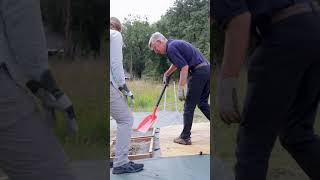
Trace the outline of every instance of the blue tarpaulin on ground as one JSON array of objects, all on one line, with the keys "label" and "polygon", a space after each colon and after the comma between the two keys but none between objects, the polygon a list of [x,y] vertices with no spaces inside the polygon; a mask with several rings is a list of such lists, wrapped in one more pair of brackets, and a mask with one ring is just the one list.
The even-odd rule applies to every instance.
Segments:
[{"label": "blue tarpaulin on ground", "polygon": [[193,155],[191,156],[165,157],[155,158],[135,161],[138,162],[144,163],[145,167],[143,171],[137,173],[117,175],[112,175],[112,168],[110,171],[111,176],[110,180],[210,180],[210,155]]},{"label": "blue tarpaulin on ground", "polygon": [[107,166],[107,162],[104,160],[82,160],[80,161],[76,161],[71,163],[71,167],[75,175],[77,180],[106,180],[107,178],[107,171],[106,173]]}]

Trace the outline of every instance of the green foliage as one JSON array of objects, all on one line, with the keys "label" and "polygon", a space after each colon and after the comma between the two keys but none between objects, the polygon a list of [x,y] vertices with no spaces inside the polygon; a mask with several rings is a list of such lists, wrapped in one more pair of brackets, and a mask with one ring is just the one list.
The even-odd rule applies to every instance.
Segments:
[{"label": "green foliage", "polygon": [[159,27],[159,31],[163,33],[167,37],[177,39],[182,39],[187,41],[191,43],[201,51],[205,55],[208,60],[209,58],[209,4],[208,0],[176,0],[173,7],[168,10],[165,16],[163,16],[159,22],[157,22],[156,26]]},{"label": "green foliage", "polygon": [[208,0],[176,0],[174,4],[159,21],[153,24],[149,24],[146,18],[136,17],[130,17],[123,23],[124,27],[123,35],[125,46],[123,50],[124,54],[124,64],[126,71],[134,73],[132,74],[139,78],[144,77],[159,79],[164,71],[168,68],[170,64],[165,56],[159,56],[152,52],[148,47],[148,42],[151,34],[157,31],[160,32],[168,38],[185,40],[191,43],[203,53],[208,60],[210,52],[209,45],[209,4]]},{"label": "green foliage", "polygon": [[64,8],[64,1],[62,0],[58,0],[54,1],[50,0],[41,0],[41,7],[43,20],[45,24],[46,25],[50,27],[53,31],[63,33],[64,31],[63,26],[64,28],[64,11],[63,6]]},{"label": "green foliage", "polygon": [[[109,125],[109,121],[106,121],[107,117],[102,113],[107,109],[109,104],[105,98],[100,98],[106,94],[107,90],[105,75],[106,70],[105,66],[105,62],[103,59],[94,61],[78,60],[71,63],[59,61],[52,61],[51,68],[56,78],[59,85],[70,98],[74,105],[79,127],[79,133],[75,138],[71,139],[68,138],[66,132],[63,115],[61,113],[57,113],[58,117],[56,132],[61,141],[65,144],[83,145],[104,144],[106,141],[106,132],[108,132]],[[75,69],[72,71],[69,69]]]},{"label": "green foliage", "polygon": [[[71,1],[71,5],[69,10],[71,15],[70,20],[70,26],[68,30],[71,31],[72,49],[75,53],[83,55],[87,55],[93,51],[96,56],[102,49],[101,47],[103,34],[107,28],[106,22],[109,17],[108,10],[107,12],[109,2],[104,0],[78,0],[76,1]],[[65,27],[67,17],[66,14],[67,9],[66,7],[67,1],[63,0],[41,0],[41,5],[43,20],[45,25],[55,32],[58,32],[64,35],[66,30]]]},{"label": "green foliage", "polygon": [[[135,102],[134,104],[130,103],[129,104],[131,110],[137,112],[152,112],[152,111],[159,96],[161,91],[162,85],[159,81],[139,80],[135,80],[133,81],[129,81],[127,82],[130,89],[133,92],[135,96]],[[174,103],[173,90],[173,85],[168,87],[167,92],[167,101],[172,103],[173,101]],[[163,106],[164,98],[163,96],[162,102],[161,100],[160,107],[162,107]],[[182,107],[183,103],[178,102],[180,103],[178,104]],[[175,109],[171,109],[169,110],[173,110]]]},{"label": "green foliage", "polygon": [[152,53],[148,48],[147,44],[148,44],[149,37],[150,37],[154,30],[153,29],[146,20],[141,20],[141,18],[137,17],[136,17],[132,19],[126,19],[126,20],[123,24],[125,28],[123,34],[124,41],[125,45],[124,50],[124,64],[126,68],[126,70],[132,73],[138,77],[141,78],[144,68],[145,70],[145,65],[146,61],[150,60],[151,54]]}]

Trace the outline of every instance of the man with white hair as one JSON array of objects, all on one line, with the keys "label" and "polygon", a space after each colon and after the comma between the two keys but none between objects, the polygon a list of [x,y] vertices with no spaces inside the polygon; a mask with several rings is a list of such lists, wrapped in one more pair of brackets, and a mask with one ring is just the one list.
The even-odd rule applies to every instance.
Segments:
[{"label": "man with white hair", "polygon": [[122,52],[123,42],[121,32],[122,29],[120,21],[116,17],[111,17],[110,20],[110,112],[112,117],[116,120],[117,124],[117,138],[115,152],[115,158],[113,164],[113,174],[133,173],[143,170],[144,165],[135,163],[131,161],[129,161],[128,156],[129,146],[131,135],[131,130],[133,123],[133,115],[124,99],[121,94],[121,93],[125,96],[129,96],[133,97],[131,92],[126,85],[123,67],[123,57]]},{"label": "man with white hair", "polygon": [[[180,77],[178,87],[178,97],[180,101],[185,101],[183,119],[184,117],[184,126],[183,130],[180,135],[176,138],[174,140],[175,143],[186,145],[191,145],[191,131],[195,107],[198,106],[198,107],[206,117],[210,121],[210,105],[208,104],[208,100],[210,93],[210,66],[208,62],[201,52],[189,43],[183,40],[179,40],[167,39],[159,32],[155,32],[151,37],[148,44],[149,48],[157,54],[162,55],[166,55],[172,64],[167,71],[163,74],[163,82],[168,85],[169,81],[169,77],[178,69],[180,70]],[[185,94],[184,87],[187,82],[187,77],[188,79],[188,87],[187,94]],[[189,79],[188,77],[189,72]]]}]

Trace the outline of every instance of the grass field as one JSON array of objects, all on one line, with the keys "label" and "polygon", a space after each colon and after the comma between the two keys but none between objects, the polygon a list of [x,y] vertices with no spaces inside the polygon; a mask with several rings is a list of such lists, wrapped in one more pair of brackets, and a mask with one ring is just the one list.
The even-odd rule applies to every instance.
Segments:
[{"label": "grass field", "polygon": [[73,159],[105,159],[106,146],[109,123],[108,123],[106,114],[108,106],[107,103],[107,97],[108,93],[107,88],[106,72],[108,72],[104,60],[85,59],[65,62],[65,61],[55,59],[51,59],[50,64],[54,75],[59,85],[71,99],[74,104],[79,128],[79,134],[74,138],[70,138],[66,136],[63,119],[59,113],[56,133],[63,144],[68,155]]},{"label": "grass field", "polygon": [[[212,148],[215,155],[223,159],[229,167],[232,170],[235,162],[235,151],[236,134],[238,125],[234,125],[228,126],[218,119],[217,114],[218,113],[214,113],[214,127],[212,131],[213,138],[212,139],[213,143]],[[295,161],[289,156],[285,149],[281,147],[278,141],[277,142],[272,153],[269,163],[268,180],[308,180],[307,176],[304,173],[299,167]],[[242,73],[240,80],[239,95],[240,102],[243,102],[245,92],[246,88],[246,74]],[[320,114],[318,111],[317,122],[315,128],[317,133],[320,134]],[[215,83],[211,83],[213,84],[212,90],[215,90]]]},{"label": "grass field", "polygon": [[[129,99],[129,105],[132,111],[135,112],[152,112],[152,111],[161,92],[163,86],[161,81],[155,81],[147,80],[149,81],[141,80],[136,80],[132,81],[127,81],[128,86],[133,93],[135,97],[135,103],[131,104]],[[183,112],[183,108],[184,102],[178,100],[177,93],[177,83],[175,86],[175,91],[174,91],[174,85],[172,80],[166,90],[167,91],[166,96],[166,103],[165,100],[165,94],[163,97],[161,101],[159,106],[159,110],[163,110],[164,104],[166,104],[166,110],[169,111],[176,111],[176,106],[174,105],[177,104],[177,110],[182,113]],[[196,108],[194,118],[194,122],[206,122],[208,121],[198,108]],[[175,97],[174,93],[175,92],[176,92],[176,103],[175,102]]]}]

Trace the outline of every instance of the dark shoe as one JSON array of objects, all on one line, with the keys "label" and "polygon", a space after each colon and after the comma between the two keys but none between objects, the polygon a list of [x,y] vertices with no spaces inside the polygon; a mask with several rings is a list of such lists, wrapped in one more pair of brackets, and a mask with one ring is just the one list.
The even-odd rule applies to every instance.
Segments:
[{"label": "dark shoe", "polygon": [[138,164],[131,161],[129,162],[128,163],[118,167],[114,167],[112,173],[115,174],[132,173],[138,172],[142,170],[143,170],[144,165],[142,164]]},{"label": "dark shoe", "polygon": [[191,138],[185,139],[184,139],[179,136],[180,137],[175,138],[173,142],[176,143],[184,145],[191,145],[192,143],[191,142]]}]

